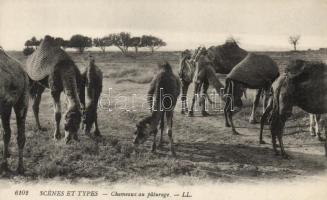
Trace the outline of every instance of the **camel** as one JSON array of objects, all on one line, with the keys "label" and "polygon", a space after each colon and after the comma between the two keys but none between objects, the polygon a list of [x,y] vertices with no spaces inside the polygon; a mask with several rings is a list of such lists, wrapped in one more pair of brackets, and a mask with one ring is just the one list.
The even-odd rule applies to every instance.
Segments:
[{"label": "camel", "polygon": [[[309,113],[318,115],[327,113],[327,65],[320,62],[313,62],[301,60],[296,60],[290,62],[285,71],[273,84],[273,97],[269,103],[261,119],[260,135],[262,134],[263,126],[269,115],[271,115],[271,121],[270,126],[272,137],[272,143],[275,154],[278,155],[276,142],[276,138],[278,139],[281,152],[281,155],[285,158],[289,158],[285,151],[282,138],[286,120],[292,115],[292,110],[293,106],[297,106]],[[322,120],[325,130],[325,136],[327,137],[327,127],[326,119]],[[327,158],[327,141],[325,141],[325,154]]]},{"label": "camel", "polygon": [[7,158],[10,157],[9,149],[8,148],[11,136],[10,119],[11,113],[13,108],[16,115],[17,131],[18,157],[18,164],[17,171],[20,175],[24,173],[23,156],[23,151],[26,139],[25,134],[25,124],[26,116],[28,108],[29,96],[28,94],[29,80],[27,75],[23,69],[22,65],[16,60],[7,55],[1,47],[0,50],[0,114],[2,122],[2,126],[4,130],[3,137],[4,142],[3,157],[3,161],[1,165],[2,170],[9,171]]},{"label": "camel", "polygon": [[[181,83],[182,91],[181,99],[182,107],[181,113],[184,114],[188,112],[187,99],[187,95],[188,89],[193,80],[195,69],[194,56],[201,47],[199,47],[191,57],[191,52],[187,49],[181,53],[181,58],[179,75]],[[212,101],[207,93],[208,87],[209,89],[209,84],[208,80],[204,80],[203,83],[202,89],[203,93],[207,98],[210,103],[214,103]],[[205,109],[205,100],[201,101],[201,103],[203,103],[201,112],[203,117],[204,116],[208,116],[209,114]]]},{"label": "camel", "polygon": [[[279,75],[279,70],[277,65],[269,56],[250,53],[227,75],[226,79],[226,83],[224,91],[225,101],[224,113],[225,117],[226,127],[232,127],[233,134],[239,134],[236,130],[233,121],[232,116],[240,110],[243,105],[241,98],[244,92],[245,88],[264,90],[266,94],[269,94],[271,90],[271,86],[274,81]],[[260,144],[266,143],[260,137]]]},{"label": "camel", "polygon": [[78,141],[78,132],[81,120],[81,108],[84,100],[83,93],[84,88],[83,87],[81,74],[78,68],[73,61],[64,50],[57,46],[53,38],[49,36],[45,36],[38,48],[27,60],[27,72],[31,81],[31,87],[30,92],[33,103],[33,111],[38,129],[42,129],[39,119],[39,107],[42,94],[46,88],[49,88],[51,92],[51,96],[53,100],[55,117],[55,124],[54,139],[59,140],[61,136],[60,130],[61,112],[60,96],[63,91],[66,95],[69,103],[67,112],[65,116],[65,123],[64,127],[65,133],[65,140],[67,144],[73,139]]},{"label": "camel", "polygon": [[164,121],[166,118],[167,126],[167,133],[169,137],[170,145],[170,151],[173,156],[177,155],[176,154],[174,148],[173,140],[172,135],[173,115],[175,106],[180,92],[180,87],[181,85],[179,79],[173,74],[171,66],[167,61],[162,63],[158,64],[158,72],[151,82],[150,87],[148,91],[148,102],[150,105],[151,111],[151,115],[146,117],[138,122],[136,126],[137,128],[134,134],[135,134],[134,144],[136,147],[140,144],[144,143],[150,135],[153,135],[154,137],[152,148],[152,152],[156,152],[157,145],[156,144],[157,127],[161,121],[160,129],[161,127],[161,134],[159,144],[160,147],[163,141]]},{"label": "camel", "polygon": [[85,126],[85,134],[90,136],[90,132],[93,124],[95,124],[95,128],[94,135],[97,136],[101,136],[98,126],[97,117],[97,113],[98,103],[102,90],[103,74],[101,70],[98,66],[95,65],[95,60],[91,55],[89,59],[90,59],[89,64],[84,73],[82,73],[83,81],[85,83],[86,91],[87,104],[85,108],[85,112],[83,115],[83,123]]},{"label": "camel", "polygon": [[[196,51],[194,56],[194,61],[196,64],[196,69],[194,81],[194,89],[191,108],[189,112],[189,116],[193,116],[194,111],[194,105],[196,98],[200,94],[201,90],[201,86],[207,81],[215,88],[217,93],[220,94],[224,86],[217,77],[213,76],[217,73],[222,74],[226,74],[230,73],[233,68],[245,58],[248,54],[248,52],[238,46],[237,42],[231,40],[227,40],[223,45],[213,46],[207,49],[203,47]],[[261,95],[263,92],[262,88],[257,91],[256,97],[253,104],[252,112],[249,119],[250,123],[256,123],[255,116],[255,111],[258,106]],[[201,102],[203,102],[205,98],[201,98]]]}]

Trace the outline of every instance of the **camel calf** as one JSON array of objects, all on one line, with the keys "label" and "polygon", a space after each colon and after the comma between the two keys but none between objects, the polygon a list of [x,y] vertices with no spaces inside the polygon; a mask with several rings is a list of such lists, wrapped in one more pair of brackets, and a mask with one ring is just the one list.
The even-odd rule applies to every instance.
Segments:
[{"label": "camel calf", "polygon": [[95,128],[94,135],[96,136],[100,136],[101,134],[98,127],[97,116],[97,108],[99,99],[102,91],[103,83],[103,74],[99,67],[95,65],[95,61],[93,57],[91,55],[90,57],[89,66],[88,66],[83,74],[82,74],[84,81],[86,89],[86,104],[83,116],[83,125],[85,129],[84,130],[86,135],[90,136],[90,132],[92,128],[93,124],[95,124]]},{"label": "camel calf", "polygon": [[177,99],[180,93],[180,82],[178,78],[173,74],[171,66],[168,62],[163,62],[165,63],[158,64],[159,71],[150,84],[150,88],[148,92],[148,101],[150,104],[152,113],[151,115],[143,119],[136,125],[137,129],[134,134],[135,134],[134,145],[137,146],[145,142],[150,135],[154,135],[152,148],[152,152],[155,152],[157,147],[156,143],[157,127],[161,120],[161,135],[159,145],[159,147],[162,143],[164,127],[164,120],[166,117],[167,125],[167,131],[169,138],[171,155],[176,156],[173,143],[172,132],[173,118],[173,114]]}]

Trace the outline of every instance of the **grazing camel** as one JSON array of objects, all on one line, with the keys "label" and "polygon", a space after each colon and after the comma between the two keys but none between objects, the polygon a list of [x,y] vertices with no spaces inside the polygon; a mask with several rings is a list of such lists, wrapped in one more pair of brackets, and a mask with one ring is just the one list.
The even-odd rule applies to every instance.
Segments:
[{"label": "grazing camel", "polygon": [[167,61],[157,65],[159,70],[150,85],[150,88],[148,92],[148,101],[150,105],[151,109],[151,115],[145,118],[140,121],[136,124],[137,129],[134,134],[135,134],[134,145],[138,146],[140,144],[144,143],[149,136],[153,134],[154,138],[152,148],[152,152],[155,152],[157,147],[156,143],[157,127],[161,120],[161,135],[159,145],[161,145],[163,140],[164,123],[165,117],[167,124],[167,132],[169,137],[170,145],[170,150],[172,155],[176,155],[175,153],[172,135],[173,116],[174,108],[176,104],[178,97],[180,93],[180,82],[178,78],[173,74],[171,66]]},{"label": "grazing camel", "polygon": [[93,57],[91,55],[90,57],[89,66],[87,67],[85,71],[82,75],[85,84],[86,90],[86,101],[85,113],[83,115],[83,122],[82,122],[85,126],[85,133],[86,135],[90,135],[91,127],[92,129],[93,124],[95,124],[95,128],[94,135],[97,136],[101,136],[98,126],[97,115],[98,102],[102,91],[103,83],[103,74],[101,70],[98,66],[95,65],[95,61]]},{"label": "grazing camel", "polygon": [[[236,42],[232,40],[231,41],[227,40],[224,45],[215,46],[211,46],[209,49],[201,48],[194,54],[197,54],[193,56],[196,64],[196,69],[194,81],[194,90],[191,108],[189,112],[189,116],[193,116],[194,105],[196,98],[200,94],[201,86],[207,81],[215,88],[217,93],[221,95],[221,91],[224,87],[223,85],[215,75],[217,73],[222,74],[226,74],[230,73],[233,68],[245,58],[249,54],[244,49],[240,48]],[[253,104],[252,112],[249,119],[250,123],[255,123],[255,111],[258,106],[261,94],[264,90],[260,89],[257,92],[256,97]],[[202,100],[203,103],[203,97]]]},{"label": "grazing camel", "polygon": [[83,104],[84,96],[83,98],[84,91],[81,74],[78,68],[73,61],[64,50],[57,46],[53,38],[49,36],[45,36],[40,45],[32,55],[30,55],[27,61],[27,71],[32,83],[30,92],[33,102],[33,110],[37,126],[41,130],[41,126],[39,120],[39,107],[42,94],[46,88],[49,88],[53,99],[55,116],[55,124],[54,139],[60,139],[61,137],[60,129],[61,114],[60,96],[63,91],[68,98],[69,105],[68,106],[68,110],[65,117],[66,122],[64,126],[66,143],[69,143],[73,139],[78,140],[78,132],[81,120],[82,113],[81,112],[81,104]]},{"label": "grazing camel", "polygon": [[28,93],[29,81],[28,77],[20,63],[6,54],[2,48],[0,48],[0,114],[2,122],[2,126],[4,131],[3,136],[4,143],[3,148],[3,161],[1,165],[1,169],[5,171],[9,171],[7,158],[10,157],[9,149],[8,149],[11,136],[10,119],[11,113],[13,108],[16,115],[17,130],[18,157],[19,157],[17,171],[20,175],[24,173],[23,156],[23,151],[26,139],[25,134],[25,123],[28,106],[29,97]]},{"label": "grazing camel", "polygon": [[[225,117],[226,127],[232,127],[233,134],[239,134],[236,130],[233,121],[232,116],[240,110],[243,105],[241,98],[244,92],[245,87],[246,88],[264,90],[266,94],[270,94],[271,86],[274,81],[279,75],[279,70],[277,64],[268,56],[264,55],[260,55],[249,53],[245,59],[236,66],[234,68],[227,76],[226,83],[224,91],[225,98],[225,104],[224,111]],[[260,143],[265,143],[261,138],[260,139]]]},{"label": "grazing camel", "polygon": [[[194,74],[196,69],[194,59],[194,55],[197,55],[197,51],[202,47],[199,47],[191,57],[191,52],[187,49],[181,53],[181,58],[179,76],[181,81],[182,93],[181,98],[182,108],[181,113],[184,114],[188,112],[187,99],[187,95],[188,89],[193,80]],[[209,89],[209,84],[208,80],[204,80],[203,82],[202,91],[201,102],[202,110],[201,109],[202,116],[208,116],[209,114],[205,109],[205,101],[203,98],[203,94],[205,97],[206,96],[209,102],[213,103],[209,97],[207,93],[208,87]]]},{"label": "grazing camel", "polygon": [[[285,73],[280,76],[273,84],[273,98],[269,103],[261,119],[260,135],[262,134],[263,126],[269,115],[271,112],[271,122],[270,126],[272,137],[272,143],[274,151],[276,155],[280,153],[277,151],[276,138],[277,138],[279,142],[282,156],[286,158],[288,157],[284,149],[283,140],[282,141],[283,132],[286,120],[292,115],[292,110],[293,106],[297,106],[309,113],[314,114],[322,114],[327,113],[327,65],[319,62],[312,62],[300,60],[294,60],[288,65]],[[323,122],[325,129],[325,134],[327,138],[327,124],[325,118]],[[325,154],[327,158],[327,141],[325,141]]]}]

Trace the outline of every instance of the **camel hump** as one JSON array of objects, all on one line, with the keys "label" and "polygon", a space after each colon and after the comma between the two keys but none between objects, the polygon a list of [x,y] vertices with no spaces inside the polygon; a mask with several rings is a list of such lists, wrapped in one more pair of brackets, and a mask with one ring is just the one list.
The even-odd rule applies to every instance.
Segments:
[{"label": "camel hump", "polygon": [[278,66],[269,56],[250,53],[238,64],[237,64],[227,76],[227,78],[241,82],[251,88],[256,89],[271,85],[274,80],[278,77],[279,73]]},{"label": "camel hump", "polygon": [[38,81],[41,80],[50,74],[55,70],[55,66],[61,62],[67,60],[71,60],[71,59],[66,52],[59,47],[55,42],[53,38],[49,36],[45,36],[38,48],[34,51],[32,55],[30,55],[26,62],[27,72],[29,76],[32,80]]}]

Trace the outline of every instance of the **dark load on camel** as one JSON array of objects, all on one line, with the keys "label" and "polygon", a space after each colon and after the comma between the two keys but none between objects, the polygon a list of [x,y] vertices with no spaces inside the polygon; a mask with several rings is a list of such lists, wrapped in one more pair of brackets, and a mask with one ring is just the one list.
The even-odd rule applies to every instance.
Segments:
[{"label": "dark load on camel", "polygon": [[62,61],[71,60],[67,53],[63,50],[57,45],[56,45],[54,40],[53,38],[49,36],[45,36],[44,40],[42,41],[40,45],[35,51],[27,60],[26,62],[27,66],[27,72],[29,76],[32,80],[38,81],[41,80],[50,74],[55,70],[55,66]]},{"label": "dark load on camel", "polygon": [[256,89],[265,86],[269,87],[272,83],[278,76],[279,72],[277,64],[268,56],[264,55],[259,55],[250,53],[238,64],[237,64],[227,76],[227,78],[240,82],[244,84],[249,88]]}]

